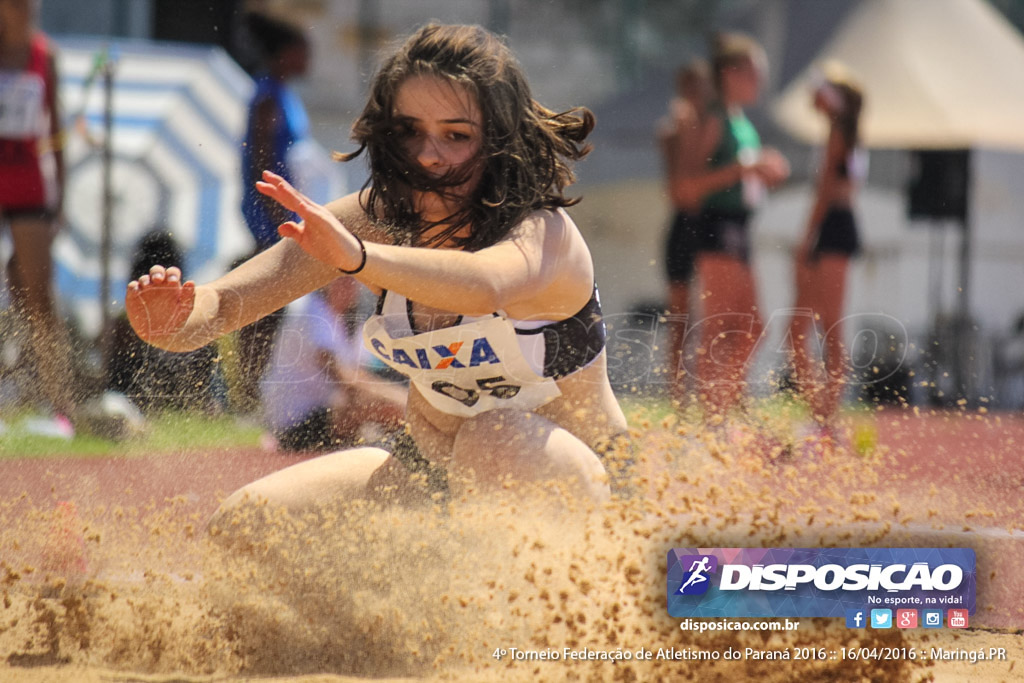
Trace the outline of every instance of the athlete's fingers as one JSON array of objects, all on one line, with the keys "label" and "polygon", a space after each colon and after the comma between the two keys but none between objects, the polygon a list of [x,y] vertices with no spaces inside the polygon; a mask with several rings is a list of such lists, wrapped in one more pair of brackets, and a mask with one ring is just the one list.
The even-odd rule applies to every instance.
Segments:
[{"label": "athlete's fingers", "polygon": [[166,281],[170,283],[174,283],[180,281],[181,275],[180,268],[172,266],[166,269],[165,273]]},{"label": "athlete's fingers", "polygon": [[165,268],[160,265],[155,265],[150,268],[149,274],[151,282],[155,284],[159,284],[163,282],[165,278]]},{"label": "athlete's fingers", "polygon": [[270,171],[264,171],[258,184],[263,183],[267,185],[272,191],[284,194],[297,194],[295,188],[282,177]]},{"label": "athlete's fingers", "polygon": [[278,186],[274,184],[262,181],[258,181],[255,185],[258,192],[272,199],[290,211],[299,212],[302,204],[301,200],[293,194],[287,192]]},{"label": "athlete's fingers", "polygon": [[302,204],[315,205],[312,201],[289,182],[281,176],[270,171],[264,171],[262,175],[263,181],[273,189],[277,196]]},{"label": "athlete's fingers", "polygon": [[304,231],[303,226],[293,221],[288,221],[280,225],[277,232],[283,237],[298,239]]},{"label": "athlete's fingers", "polygon": [[262,174],[263,180],[275,186],[275,187],[284,188],[297,192],[293,185],[282,176],[273,172],[265,169]]},{"label": "athlete's fingers", "polygon": [[138,284],[140,288],[146,288],[150,283],[150,275],[141,275],[138,280]]}]

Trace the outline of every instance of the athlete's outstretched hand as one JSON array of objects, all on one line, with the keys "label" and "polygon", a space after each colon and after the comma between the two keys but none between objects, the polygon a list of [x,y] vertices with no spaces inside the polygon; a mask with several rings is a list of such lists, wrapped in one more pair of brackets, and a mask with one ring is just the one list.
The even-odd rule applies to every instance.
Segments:
[{"label": "athlete's outstretched hand", "polygon": [[181,331],[193,309],[195,298],[195,284],[191,280],[181,284],[181,270],[175,267],[165,268],[157,264],[151,268],[149,274],[144,275],[128,284],[126,295],[126,309],[130,323],[139,337],[145,341],[160,346],[160,342],[168,339]]},{"label": "athlete's outstretched hand", "polygon": [[278,231],[281,236],[295,240],[307,253],[330,266],[350,270],[358,268],[362,262],[362,250],[356,237],[345,228],[335,215],[325,207],[312,201],[280,176],[269,171],[263,171],[263,180],[256,183],[257,191],[273,199],[287,209],[295,213],[302,219],[302,223],[290,221],[279,226]]}]

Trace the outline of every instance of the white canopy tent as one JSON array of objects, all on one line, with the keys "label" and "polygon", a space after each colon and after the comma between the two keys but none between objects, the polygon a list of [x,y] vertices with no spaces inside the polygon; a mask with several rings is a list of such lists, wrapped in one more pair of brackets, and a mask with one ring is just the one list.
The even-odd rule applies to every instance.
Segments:
[{"label": "white canopy tent", "polygon": [[[817,145],[825,141],[827,121],[812,106],[811,85],[821,65],[830,59],[841,63],[865,89],[865,105],[860,130],[862,142],[866,147],[917,150],[970,150],[1024,153],[1024,38],[985,0],[863,0],[813,61],[789,84],[770,106],[775,122],[798,139]],[[971,308],[972,233],[984,234],[986,228],[971,209],[960,220],[956,292],[957,303],[951,329],[943,331],[942,312],[934,305],[932,335],[952,335],[950,362],[958,389],[970,396],[973,373],[967,369],[972,359],[968,346],[975,331]],[[971,153],[965,191],[968,205],[978,196],[977,178],[972,178],[978,160]],[[933,261],[929,265],[929,288],[936,288],[943,267]],[[942,238],[933,229],[933,243],[942,245]],[[944,221],[932,222],[936,228],[946,227]],[[936,186],[937,193],[949,188]]]},{"label": "white canopy tent", "polygon": [[842,62],[863,85],[867,94],[862,129],[864,145],[880,148],[945,149],[981,147],[1024,151],[1024,42],[1016,30],[985,0],[864,0],[817,57],[772,103],[773,118],[788,132],[806,142],[817,143],[825,139],[825,121],[812,107],[809,89],[816,67],[829,58]]}]

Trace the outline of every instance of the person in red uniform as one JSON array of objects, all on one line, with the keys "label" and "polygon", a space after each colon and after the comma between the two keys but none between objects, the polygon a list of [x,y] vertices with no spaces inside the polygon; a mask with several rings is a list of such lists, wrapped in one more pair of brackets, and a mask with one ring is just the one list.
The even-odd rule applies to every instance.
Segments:
[{"label": "person in red uniform", "polygon": [[58,111],[55,55],[47,37],[35,27],[35,3],[31,0],[0,0],[0,223],[9,226],[14,251],[6,270],[13,307],[29,326],[31,355],[34,359],[41,392],[61,421],[73,419],[75,407],[72,393],[70,348],[66,332],[57,314],[52,288],[53,262],[50,248],[56,233],[62,207],[64,174],[62,150],[63,135]]}]

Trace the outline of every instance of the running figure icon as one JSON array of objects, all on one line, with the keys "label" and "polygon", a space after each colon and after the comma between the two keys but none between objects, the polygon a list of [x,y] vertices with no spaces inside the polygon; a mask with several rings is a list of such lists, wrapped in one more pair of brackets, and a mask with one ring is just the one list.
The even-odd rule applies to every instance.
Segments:
[{"label": "running figure icon", "polygon": [[709,566],[710,556],[702,556],[700,560],[692,563],[689,569],[690,574],[686,581],[679,587],[679,593],[685,594],[687,588],[693,585],[709,581],[706,575],[713,569]]}]

